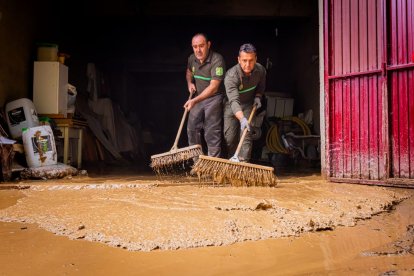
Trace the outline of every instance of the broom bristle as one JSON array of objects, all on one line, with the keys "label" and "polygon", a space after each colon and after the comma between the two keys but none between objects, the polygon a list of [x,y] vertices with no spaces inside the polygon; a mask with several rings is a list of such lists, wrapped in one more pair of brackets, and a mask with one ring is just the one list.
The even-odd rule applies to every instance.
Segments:
[{"label": "broom bristle", "polygon": [[274,174],[274,168],[247,163],[237,162],[233,162],[229,160],[201,155],[193,167],[193,171],[201,178],[207,175],[211,176],[215,182],[222,184],[229,183],[233,186],[277,186],[277,180]]},{"label": "broom bristle", "polygon": [[151,162],[150,166],[155,172],[159,174],[173,172],[179,167],[185,167],[188,161],[192,161],[196,157],[202,154],[202,150],[200,145],[196,145],[184,148],[175,150],[165,153],[151,156]]}]

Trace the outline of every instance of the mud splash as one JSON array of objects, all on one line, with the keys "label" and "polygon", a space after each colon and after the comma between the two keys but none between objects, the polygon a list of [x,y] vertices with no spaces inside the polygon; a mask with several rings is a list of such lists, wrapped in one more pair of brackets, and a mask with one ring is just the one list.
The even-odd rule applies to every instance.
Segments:
[{"label": "mud splash", "polygon": [[406,233],[398,240],[381,247],[372,251],[363,252],[361,256],[401,256],[409,254],[414,255],[414,225],[408,225]]},{"label": "mud splash", "polygon": [[[384,211],[368,220],[358,219],[354,227],[336,227],[334,231],[319,231],[282,238],[248,242],[239,242],[229,246],[206,247],[184,250],[157,250],[150,252],[135,252],[107,246],[101,243],[84,241],[86,239],[70,240],[64,236],[59,236],[40,229],[36,224],[8,223],[0,222],[0,239],[2,243],[0,250],[0,259],[1,275],[45,275],[52,271],[59,275],[171,275],[172,270],[177,275],[350,275],[412,275],[414,271],[414,258],[413,254],[364,255],[363,252],[383,252],[394,253],[386,246],[398,243],[407,239],[408,225],[414,225],[414,198],[412,197],[396,205],[384,205]],[[353,194],[368,198],[379,195],[383,199],[382,192],[373,187],[350,185],[343,190],[344,184],[324,186],[319,177],[313,177],[284,179],[278,189],[277,204],[289,209],[287,196],[293,198],[292,205],[299,200],[305,207],[325,209],[324,205],[337,206],[335,198],[326,198],[326,189],[340,197],[345,193],[347,198]],[[19,184],[43,193],[50,191],[55,194],[71,190],[70,186],[78,186],[73,192],[93,191],[95,184],[99,191],[104,191],[112,188],[117,191],[137,189],[126,185],[138,185],[141,180],[150,186],[151,178],[123,176],[121,180],[114,177],[74,179],[54,182],[23,182]],[[212,205],[224,209],[216,211],[223,214],[244,209],[246,213],[264,213],[275,208],[271,202],[261,201],[258,205],[256,201],[244,206],[228,204]],[[15,204],[25,196],[21,190],[0,190],[0,209],[4,209]],[[211,190],[221,190],[221,188],[208,189],[190,184],[200,194],[201,200],[208,206],[211,193],[204,193]],[[237,200],[238,196],[258,197],[262,192],[243,189],[244,193],[233,195],[228,201]],[[147,187],[148,191],[163,189],[167,185],[171,189],[180,184],[160,181],[153,187]],[[76,225],[80,232],[90,227],[90,223],[77,222]],[[414,191],[390,189],[386,191],[413,195]],[[344,205],[359,211],[366,207],[357,203],[356,205]],[[94,209],[90,209],[91,216],[100,215]],[[50,206],[48,202],[37,204]],[[177,196],[188,198],[186,194]],[[82,189],[82,185],[91,185]],[[57,186],[66,186],[63,190]],[[117,214],[125,214],[126,210]],[[65,200],[62,196],[58,201]],[[159,207],[163,206],[161,199]],[[348,209],[342,211],[346,213]]]},{"label": "mud splash", "polygon": [[176,186],[149,180],[141,180],[118,182],[114,180],[103,183],[78,183],[71,185],[39,185],[23,191],[25,197],[20,199],[16,205],[0,211],[0,221],[13,222],[36,223],[42,228],[55,234],[67,236],[71,239],[80,239],[99,242],[112,246],[134,251],[171,250],[200,247],[229,245],[235,243],[301,235],[301,233],[335,229],[339,226],[354,226],[357,222],[389,210],[397,203],[409,197],[409,193],[402,190],[395,190],[375,187],[327,183],[318,178],[298,178],[296,182],[282,181],[277,188],[259,187],[215,187],[188,185]]}]

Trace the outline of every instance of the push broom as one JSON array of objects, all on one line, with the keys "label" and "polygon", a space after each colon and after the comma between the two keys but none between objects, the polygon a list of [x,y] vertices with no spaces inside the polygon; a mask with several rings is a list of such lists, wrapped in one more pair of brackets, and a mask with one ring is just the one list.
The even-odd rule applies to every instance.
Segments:
[{"label": "push broom", "polygon": [[[155,172],[160,174],[165,173],[167,174],[174,171],[177,167],[179,165],[185,166],[186,162],[202,154],[202,149],[200,145],[194,145],[183,148],[178,148],[178,143],[188,111],[186,107],[173,145],[170,151],[163,153],[151,156],[151,162],[150,166]],[[189,98],[190,100],[193,94],[194,93],[190,93]]]},{"label": "push broom", "polygon": [[[273,167],[269,167],[265,166],[248,163],[240,162],[238,156],[247,133],[248,129],[244,129],[234,156],[228,160],[220,158],[202,155],[199,156],[199,158],[194,165],[192,170],[201,178],[207,176],[211,176],[215,182],[222,183],[229,183],[233,186],[276,186],[277,180],[275,176]],[[250,124],[256,110],[256,106],[255,104],[249,117],[248,122]]]}]

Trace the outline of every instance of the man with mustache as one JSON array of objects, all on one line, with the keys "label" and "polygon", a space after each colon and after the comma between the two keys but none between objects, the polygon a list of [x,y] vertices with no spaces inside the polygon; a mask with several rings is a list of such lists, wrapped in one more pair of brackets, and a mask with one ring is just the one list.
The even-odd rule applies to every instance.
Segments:
[{"label": "man with mustache", "polygon": [[202,144],[201,130],[204,130],[204,138],[207,145],[209,156],[218,157],[221,155],[221,143],[223,110],[222,105],[224,90],[222,82],[225,74],[225,63],[223,57],[219,54],[211,50],[211,44],[206,35],[201,32],[193,36],[192,41],[193,54],[188,59],[188,63],[186,73],[186,78],[189,92],[194,94],[193,98],[188,100],[183,107],[189,110],[189,116],[187,126],[187,132],[189,145]]}]

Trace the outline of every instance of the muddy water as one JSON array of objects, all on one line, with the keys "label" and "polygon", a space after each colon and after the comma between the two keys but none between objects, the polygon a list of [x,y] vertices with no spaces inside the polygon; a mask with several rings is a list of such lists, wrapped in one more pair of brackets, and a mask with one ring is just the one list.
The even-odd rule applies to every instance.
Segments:
[{"label": "muddy water", "polygon": [[[401,251],[401,241],[405,241],[405,248],[412,248],[413,238],[406,226],[414,224],[414,201],[412,197],[403,201],[391,212],[385,212],[368,219],[357,219],[357,217],[369,217],[397,199],[412,196],[412,191],[396,190],[355,185],[349,186],[323,183],[317,177],[283,181],[276,190],[237,190],[229,188],[183,187],[154,187],[145,181],[143,188],[131,187],[136,181],[121,184],[114,180],[106,182],[104,187],[88,182],[89,187],[76,185],[40,185],[24,191],[0,190],[0,209],[7,210],[7,217],[34,222],[35,224],[7,222],[0,223],[0,275],[43,275],[55,270],[57,274],[109,275],[113,274],[202,275],[221,275],[225,274],[250,275],[345,274],[379,275],[383,273],[406,275],[414,274],[414,258],[411,250]],[[186,224],[197,223],[202,213],[209,223],[203,225],[207,233],[209,228],[220,231],[210,219],[220,220],[222,212],[235,214],[225,217],[228,221],[232,219],[243,233],[243,226],[255,224],[270,231],[266,221],[275,218],[278,208],[286,208],[308,218],[302,221],[293,215],[284,214],[285,226],[296,226],[303,222],[305,227],[312,215],[315,224],[331,220],[333,231],[301,232],[295,236],[284,236],[260,240],[248,239],[244,242],[238,241],[228,246],[202,247],[178,250],[132,251],[111,247],[106,244],[86,241],[85,237],[72,240],[41,229],[37,225],[47,228],[55,224],[58,231],[63,224],[69,230],[74,227],[80,231],[90,229],[92,234],[94,225],[101,221],[89,214],[96,213],[100,216],[120,210],[117,214],[120,220],[111,220],[111,230],[119,236],[125,234],[122,229],[137,229],[121,218],[128,214],[143,216],[127,206],[140,202],[138,209],[144,209],[150,224],[139,224],[142,231],[161,229],[153,236],[147,233],[147,238],[154,240],[154,236],[176,234],[162,227],[162,220],[156,221],[156,216],[161,216],[168,227],[169,223],[166,218],[171,215],[176,219],[187,217]],[[270,209],[252,211],[264,202],[271,205]],[[363,201],[375,192],[379,201]],[[180,208],[202,210],[194,213],[180,212]],[[258,234],[248,226],[244,238],[253,233]],[[187,235],[200,235],[204,232],[191,232],[187,231]],[[357,225],[352,227],[338,226],[342,224]],[[132,239],[137,235],[125,235]],[[121,229],[115,230],[118,223]],[[45,211],[50,208],[56,211]],[[158,211],[151,215],[154,209]]]}]

